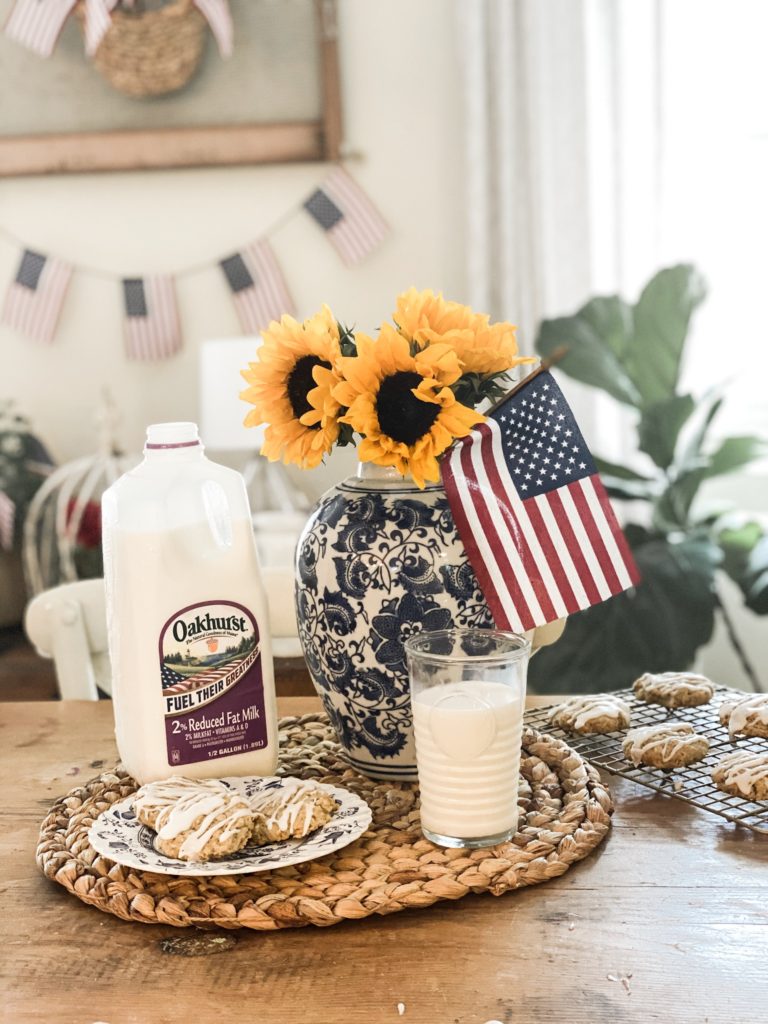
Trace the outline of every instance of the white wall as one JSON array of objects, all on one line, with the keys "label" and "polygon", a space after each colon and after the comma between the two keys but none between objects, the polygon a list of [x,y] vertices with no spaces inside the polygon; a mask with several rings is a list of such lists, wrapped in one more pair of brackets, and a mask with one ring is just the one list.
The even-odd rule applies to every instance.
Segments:
[{"label": "white wall", "polygon": [[[397,293],[413,284],[442,290],[460,300],[463,296],[462,197],[455,112],[460,108],[450,6],[443,0],[387,0],[340,0],[340,38],[346,146],[362,156],[347,165],[393,227],[391,237],[358,268],[347,270],[306,214],[299,213],[271,239],[302,317],[327,301],[340,319],[371,331],[391,313]],[[286,166],[0,179],[0,224],[41,250],[123,275],[164,272],[220,257],[256,237],[305,198],[323,176],[323,165]],[[0,397],[14,397],[61,462],[90,451],[94,444],[94,413],[102,388],[108,387],[122,410],[124,444],[133,449],[140,447],[146,422],[197,418],[197,347],[202,339],[240,334],[237,318],[219,270],[215,267],[177,282],[185,345],[181,355],[159,364],[130,363],[123,354],[119,283],[78,273],[73,277],[54,344],[42,347],[0,326]],[[0,290],[15,271],[19,252],[0,239]],[[314,489],[343,474],[354,458],[344,451],[339,465],[318,473]]]}]

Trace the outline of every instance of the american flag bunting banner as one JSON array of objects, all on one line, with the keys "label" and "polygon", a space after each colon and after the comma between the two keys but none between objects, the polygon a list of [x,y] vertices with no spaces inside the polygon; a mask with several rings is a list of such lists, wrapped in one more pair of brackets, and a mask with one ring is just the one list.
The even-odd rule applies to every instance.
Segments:
[{"label": "american flag bunting banner", "polygon": [[72,266],[58,258],[41,254],[31,250],[24,250],[15,277],[8,287],[0,317],[0,321],[25,336],[38,341],[49,342],[53,339],[72,272]]},{"label": "american flag bunting banner", "polygon": [[265,240],[259,240],[220,262],[220,266],[230,290],[243,329],[246,333],[255,334],[286,313],[294,313],[294,305],[278,263],[270,246]]},{"label": "american flag bunting banner", "polygon": [[325,233],[328,239],[334,245],[346,266],[354,266],[378,246],[390,230],[379,212],[357,183],[341,167],[336,167],[303,204],[306,211]]},{"label": "american flag bunting banner", "polygon": [[487,419],[445,453],[441,466],[450,507],[460,536],[498,628],[525,631],[604,601],[636,584],[640,577],[588,448],[561,391],[551,374],[547,370],[534,372]]},{"label": "american flag bunting banner", "polygon": [[168,358],[178,352],[181,347],[181,332],[176,300],[174,280],[171,276],[156,275],[143,278],[122,279],[124,307],[124,331],[128,358],[135,360],[156,360]]},{"label": "american flag bunting banner", "polygon": [[15,503],[5,491],[0,491],[0,549],[7,551],[12,550],[14,537],[16,508]]},{"label": "american flag bunting banner", "polygon": [[215,38],[222,57],[229,57],[233,49],[233,22],[228,0],[195,0],[195,5],[205,18]]},{"label": "american flag bunting banner", "polygon": [[49,57],[53,51],[64,24],[74,7],[77,0],[16,0],[4,27],[4,32],[8,37],[43,57]]},{"label": "american flag bunting banner", "polygon": [[111,13],[117,5],[120,0],[85,0],[84,13],[84,32],[86,53],[91,57],[95,54],[111,25]]}]

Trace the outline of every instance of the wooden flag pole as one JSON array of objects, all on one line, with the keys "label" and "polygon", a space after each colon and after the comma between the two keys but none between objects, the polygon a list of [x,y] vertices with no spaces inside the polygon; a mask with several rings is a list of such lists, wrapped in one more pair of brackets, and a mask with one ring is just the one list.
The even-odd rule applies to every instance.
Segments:
[{"label": "wooden flag pole", "polygon": [[483,414],[487,416],[491,415],[510,398],[517,393],[539,375],[547,371],[562,360],[569,351],[569,346],[563,345],[554,350],[551,355],[543,359],[538,367],[531,373],[518,382]]}]

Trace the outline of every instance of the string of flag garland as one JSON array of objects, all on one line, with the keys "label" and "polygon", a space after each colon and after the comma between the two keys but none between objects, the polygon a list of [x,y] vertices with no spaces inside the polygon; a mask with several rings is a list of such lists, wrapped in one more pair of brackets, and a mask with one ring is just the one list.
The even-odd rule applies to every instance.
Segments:
[{"label": "string of flag garland", "polygon": [[[337,165],[299,207],[322,232],[348,268],[356,265],[380,244],[390,230],[377,208],[346,170]],[[73,271],[94,274],[90,268],[78,267],[57,256],[23,248],[14,279],[8,285],[0,315],[0,322],[32,340],[50,343],[54,338]],[[182,338],[175,283],[175,278],[204,268],[184,268],[175,274],[120,278],[123,305],[126,354],[131,360],[154,360],[168,358],[180,351]],[[231,295],[242,328],[245,334],[255,334],[285,313],[295,313],[295,306],[278,260],[268,240],[269,231],[241,249],[208,265],[219,267]]]}]

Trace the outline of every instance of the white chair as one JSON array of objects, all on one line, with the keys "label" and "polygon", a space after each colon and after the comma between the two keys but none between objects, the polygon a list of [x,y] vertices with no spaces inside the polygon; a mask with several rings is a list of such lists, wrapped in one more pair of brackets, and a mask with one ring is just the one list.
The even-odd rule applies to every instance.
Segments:
[{"label": "white chair", "polygon": [[61,699],[98,700],[97,686],[107,694],[111,694],[111,675],[108,655],[104,584],[103,578],[64,584],[43,592],[32,599],[26,609],[24,625],[28,638],[41,656],[53,658]]},{"label": "white chair", "polygon": [[[27,606],[24,625],[28,638],[42,657],[53,658],[61,699],[98,700],[98,689],[111,695],[111,672],[108,653],[104,581],[100,578],[59,585],[36,596]],[[293,574],[291,570],[265,567],[262,572],[268,603],[273,655],[282,658],[301,657],[293,595]]]}]

